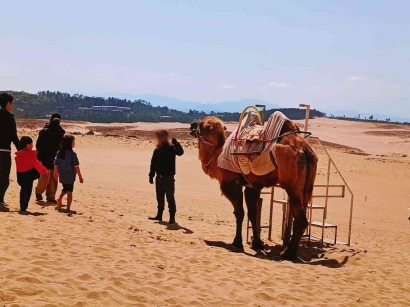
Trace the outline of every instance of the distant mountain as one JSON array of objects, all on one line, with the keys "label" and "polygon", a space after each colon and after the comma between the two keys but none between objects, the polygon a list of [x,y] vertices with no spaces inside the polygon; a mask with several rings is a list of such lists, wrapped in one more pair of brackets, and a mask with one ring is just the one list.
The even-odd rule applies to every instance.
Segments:
[{"label": "distant mountain", "polygon": [[251,99],[247,98],[249,99],[244,99],[233,101],[225,101],[214,104],[205,104],[208,108],[212,108],[213,107],[220,112],[240,112],[246,107],[250,105],[266,105],[267,110],[268,109],[273,109],[282,108],[281,106],[263,101],[255,99]]},{"label": "distant mountain", "polygon": [[360,119],[365,119],[366,117],[368,120],[371,115],[374,119],[383,121],[389,118],[390,118],[391,122],[410,122],[410,118],[407,118],[391,116],[384,114],[372,113],[362,112],[350,110],[319,110],[325,113],[328,118],[332,115],[336,117],[341,117],[345,116],[351,118],[358,118],[360,115]]},{"label": "distant mountain", "polygon": [[224,101],[217,103],[202,103],[184,100],[168,96],[151,94],[140,94],[118,93],[110,92],[108,93],[98,93],[98,96],[109,97],[114,97],[132,100],[142,99],[148,101],[154,106],[165,106],[172,109],[187,112],[191,110],[203,111],[208,113],[212,111],[217,112],[241,112],[246,106],[258,104],[266,105],[267,109],[280,108],[280,106],[256,99],[244,99],[232,101]]},{"label": "distant mountain", "polygon": [[[53,113],[57,111],[63,114],[64,119],[75,120],[80,120],[94,122],[122,122],[126,123],[135,122],[175,122],[188,123],[202,118],[208,114],[203,111],[193,110],[186,112],[172,109],[169,102],[171,98],[161,106],[153,106],[146,95],[144,99],[124,98],[89,96],[85,96],[81,94],[72,94],[60,92],[40,91],[36,94],[13,91],[9,91],[15,99],[15,106],[14,111],[16,116],[22,118],[47,118]],[[233,112],[218,112],[217,116],[223,117],[225,121],[237,121],[244,106],[258,104],[263,102],[256,100],[246,100],[234,101],[218,104],[221,108],[233,109],[237,111]],[[297,108],[279,108],[285,115],[292,119],[303,119],[305,116],[305,110]],[[322,117],[324,114],[316,110],[311,110],[311,117]],[[272,109],[266,111],[266,116],[272,114],[274,110]]]}]

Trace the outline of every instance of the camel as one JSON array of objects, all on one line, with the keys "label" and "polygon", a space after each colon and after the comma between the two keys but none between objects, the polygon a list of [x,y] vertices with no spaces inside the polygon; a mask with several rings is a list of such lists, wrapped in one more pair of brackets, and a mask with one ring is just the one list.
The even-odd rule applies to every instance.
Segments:
[{"label": "camel", "polygon": [[[218,180],[222,194],[233,204],[236,221],[236,234],[232,245],[237,248],[243,250],[242,227],[244,217],[243,194],[248,210],[248,217],[251,223],[253,235],[252,248],[256,250],[263,250],[264,246],[259,234],[257,222],[257,203],[260,197],[262,188],[269,187],[279,184],[287,193],[289,197],[289,206],[294,219],[292,236],[288,244],[280,254],[284,259],[292,260],[296,258],[300,241],[308,225],[306,214],[307,205],[311,201],[316,174],[318,158],[306,140],[299,134],[293,132],[300,131],[296,124],[289,120],[286,120],[280,133],[281,137],[275,146],[275,155],[277,167],[274,171],[263,176],[257,176],[253,174],[245,175],[229,171],[218,167],[217,160],[222,151],[226,139],[225,132],[226,128],[221,120],[213,116],[209,116],[191,124],[190,134],[198,139],[199,160],[202,164],[202,169],[210,178]],[[294,134],[283,135],[288,133]]]}]

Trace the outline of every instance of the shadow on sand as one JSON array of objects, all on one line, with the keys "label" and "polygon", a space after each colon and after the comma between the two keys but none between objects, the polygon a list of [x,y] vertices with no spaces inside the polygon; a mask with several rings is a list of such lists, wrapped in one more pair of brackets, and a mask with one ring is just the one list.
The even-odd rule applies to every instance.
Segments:
[{"label": "shadow on sand", "polygon": [[67,214],[67,216],[72,217],[70,216],[77,215],[82,215],[82,213],[80,213],[74,210],[70,210],[61,208],[59,209],[58,210],[59,213]]},{"label": "shadow on sand", "polygon": [[0,205],[0,212],[9,213],[19,213],[21,215],[38,216],[42,216],[47,215],[47,213],[37,212],[24,211],[14,210],[10,210],[10,208],[6,206]]},{"label": "shadow on sand", "polygon": [[8,212],[11,210],[9,208],[3,205],[0,205],[0,212]]},{"label": "shadow on sand", "polygon": [[43,201],[36,201],[36,205],[40,206],[44,208],[47,207],[52,207],[57,205],[54,203]]},{"label": "shadow on sand", "polygon": [[44,216],[48,214],[48,213],[35,212],[25,211],[24,212],[20,211],[9,211],[12,212],[17,212],[21,215],[34,216]]},{"label": "shadow on sand", "polygon": [[178,223],[172,224],[167,223],[167,222],[162,221],[157,223],[161,225],[167,226],[166,229],[172,231],[183,230],[184,235],[185,234],[191,234],[195,233],[191,230],[185,227],[179,225]]},{"label": "shadow on sand", "polygon": [[[336,259],[330,259],[326,258],[326,254],[330,253],[338,249],[331,245],[326,244],[322,245],[312,243],[310,246],[303,245],[299,247],[298,258],[292,262],[296,264],[315,265],[319,265],[331,268],[342,268],[349,260],[349,258],[357,253],[353,249],[339,250],[339,252],[350,252],[349,256],[344,256],[343,260],[339,261]],[[278,244],[272,245],[265,244],[264,250],[254,251],[254,253],[250,253],[235,247],[230,244],[220,241],[216,241],[204,240],[207,245],[212,247],[223,248],[229,251],[237,253],[243,253],[248,256],[255,257],[265,260],[281,262],[286,260],[279,256],[279,254],[283,249],[282,245]]]}]

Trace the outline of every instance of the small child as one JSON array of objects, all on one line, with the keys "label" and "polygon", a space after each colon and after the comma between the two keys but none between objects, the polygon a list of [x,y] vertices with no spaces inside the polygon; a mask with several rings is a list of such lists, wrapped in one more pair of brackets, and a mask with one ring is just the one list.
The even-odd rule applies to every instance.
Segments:
[{"label": "small child", "polygon": [[33,141],[29,136],[24,136],[20,139],[19,143],[21,150],[17,152],[15,157],[17,173],[17,181],[21,188],[20,193],[20,212],[26,212],[28,207],[29,202],[32,194],[33,182],[40,177],[40,174],[47,174],[47,169],[37,159],[37,151],[33,149]]},{"label": "small child", "polygon": [[67,210],[70,210],[72,202],[73,197],[72,195],[74,187],[74,183],[76,179],[76,175],[78,175],[80,183],[83,183],[83,178],[80,169],[79,165],[79,161],[77,155],[73,150],[75,146],[75,140],[74,136],[70,135],[65,135],[62,142],[62,147],[59,152],[58,152],[54,162],[54,174],[56,181],[59,176],[59,180],[63,187],[62,191],[57,202],[56,210],[61,209],[63,197],[67,194]]}]

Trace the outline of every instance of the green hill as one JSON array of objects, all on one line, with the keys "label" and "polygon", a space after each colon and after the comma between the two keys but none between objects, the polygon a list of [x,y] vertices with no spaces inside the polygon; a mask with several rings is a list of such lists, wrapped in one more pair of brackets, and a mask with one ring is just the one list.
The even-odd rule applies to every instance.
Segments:
[{"label": "green hill", "polygon": [[[64,117],[64,119],[89,121],[90,122],[158,122],[163,121],[188,123],[201,118],[207,115],[206,113],[194,110],[188,112],[184,112],[158,106],[156,107],[152,106],[150,102],[140,99],[132,101],[126,99],[94,97],[85,96],[78,94],[72,95],[60,92],[41,91],[36,94],[32,94],[23,92],[8,91],[15,97],[14,112],[17,117],[30,118],[45,118],[55,112],[60,112]],[[292,119],[303,119],[305,115],[305,110],[301,109],[273,109],[267,111],[267,115],[279,110]],[[239,119],[241,109],[237,112],[226,112],[219,114],[211,114],[216,116],[220,115],[225,121],[235,121]],[[311,117],[321,117],[326,115],[316,110],[311,110]]]}]

